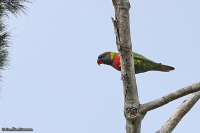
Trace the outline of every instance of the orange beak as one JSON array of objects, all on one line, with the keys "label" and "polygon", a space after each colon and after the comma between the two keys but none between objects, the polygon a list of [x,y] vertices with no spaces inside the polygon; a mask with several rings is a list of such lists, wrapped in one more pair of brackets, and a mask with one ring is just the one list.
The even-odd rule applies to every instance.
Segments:
[{"label": "orange beak", "polygon": [[100,59],[98,59],[97,62],[98,65],[102,64],[104,62]]}]

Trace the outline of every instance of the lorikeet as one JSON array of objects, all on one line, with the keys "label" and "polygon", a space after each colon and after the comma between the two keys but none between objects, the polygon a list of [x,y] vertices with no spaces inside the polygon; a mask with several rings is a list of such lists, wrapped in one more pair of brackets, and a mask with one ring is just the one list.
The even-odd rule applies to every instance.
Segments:
[{"label": "lorikeet", "polygon": [[[174,70],[174,67],[169,66],[165,65],[160,64],[162,63],[157,63],[148,59],[145,57],[141,55],[134,52],[133,53],[134,58],[135,74],[140,73],[141,73],[153,70],[154,71],[158,71],[169,72],[170,70]],[[98,65],[103,64],[110,65],[116,69],[120,71],[121,71],[119,55],[119,53],[111,52],[105,52],[98,56],[98,60],[97,61]]]}]

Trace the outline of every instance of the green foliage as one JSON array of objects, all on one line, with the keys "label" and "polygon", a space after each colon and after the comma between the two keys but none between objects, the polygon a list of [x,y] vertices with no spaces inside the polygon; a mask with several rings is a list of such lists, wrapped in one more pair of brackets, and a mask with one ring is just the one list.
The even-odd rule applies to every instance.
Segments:
[{"label": "green foliage", "polygon": [[10,32],[6,31],[6,27],[7,27],[4,23],[5,18],[9,19],[8,18],[10,13],[16,16],[19,15],[20,15],[21,12],[25,14],[26,14],[25,12],[27,9],[25,5],[25,3],[32,3],[28,0],[0,0],[0,77],[2,77],[1,72],[1,71],[5,69],[8,65],[9,58],[8,57],[9,53],[8,48],[10,43],[9,42],[10,36]]}]

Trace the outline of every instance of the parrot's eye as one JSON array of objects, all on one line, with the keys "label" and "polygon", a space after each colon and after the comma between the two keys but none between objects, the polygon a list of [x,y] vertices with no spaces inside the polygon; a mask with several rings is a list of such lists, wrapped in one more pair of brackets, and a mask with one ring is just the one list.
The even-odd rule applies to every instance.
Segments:
[{"label": "parrot's eye", "polygon": [[101,59],[99,58],[103,58],[108,54],[102,54],[101,56],[100,54],[98,58]]}]

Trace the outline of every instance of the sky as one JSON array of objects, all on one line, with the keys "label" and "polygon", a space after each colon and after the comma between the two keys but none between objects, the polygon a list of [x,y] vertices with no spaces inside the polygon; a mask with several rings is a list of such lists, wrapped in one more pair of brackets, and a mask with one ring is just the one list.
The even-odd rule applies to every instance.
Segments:
[{"label": "sky", "polygon": [[[97,57],[102,53],[108,51],[118,52],[117,51],[114,29],[111,19],[114,15],[114,9],[111,0],[93,1],[95,0],[55,1],[38,0],[26,5],[29,9],[26,15],[22,14],[17,17],[10,15],[10,19],[6,21],[9,26],[7,30],[11,31],[12,35],[10,53],[10,64],[9,69],[3,71],[3,82],[1,83],[0,104],[1,111],[0,116],[0,128],[20,128],[33,128],[34,133],[42,133],[46,132],[51,133],[104,133],[125,132],[125,120],[123,110],[124,99],[123,94],[123,90],[120,72],[107,65],[97,66]],[[145,103],[156,99],[189,85],[200,82],[200,63],[199,59],[200,41],[200,1],[196,0],[190,1],[185,0],[163,1],[157,0],[151,1],[145,0],[135,1],[131,0],[130,19],[133,51],[143,55],[148,58],[156,62],[175,67],[175,70],[167,73],[153,71],[135,75],[139,94],[140,103]],[[176,109],[188,96],[186,96],[157,109],[148,112],[142,122],[142,133],[148,132],[150,133],[155,132],[162,127]],[[200,107],[199,101],[182,120],[174,130],[173,133],[199,133],[199,127],[200,117],[199,113]]]}]

